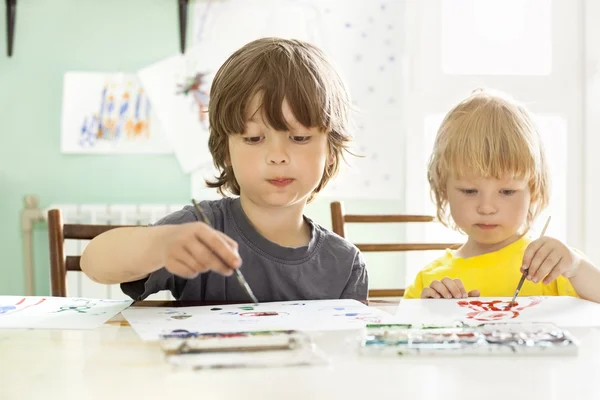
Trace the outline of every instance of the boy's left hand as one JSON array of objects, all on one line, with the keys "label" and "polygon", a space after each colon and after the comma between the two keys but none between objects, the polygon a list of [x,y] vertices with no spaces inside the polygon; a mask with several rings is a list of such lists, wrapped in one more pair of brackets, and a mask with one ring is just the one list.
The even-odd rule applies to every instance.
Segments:
[{"label": "boy's left hand", "polygon": [[578,269],[581,263],[581,258],[566,245],[557,239],[549,237],[542,237],[529,244],[525,252],[521,272],[528,271],[527,279],[537,283],[543,280],[543,284],[549,284],[561,275],[567,278],[571,278],[576,275]]}]

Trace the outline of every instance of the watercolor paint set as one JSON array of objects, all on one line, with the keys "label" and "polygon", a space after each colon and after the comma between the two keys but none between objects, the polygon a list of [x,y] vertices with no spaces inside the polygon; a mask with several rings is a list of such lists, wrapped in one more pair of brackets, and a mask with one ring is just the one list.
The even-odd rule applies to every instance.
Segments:
[{"label": "watercolor paint set", "polygon": [[293,330],[240,332],[199,333],[185,330],[175,330],[160,336],[160,345],[169,364],[174,366],[195,369],[221,368],[262,367],[275,367],[305,365],[327,364],[328,360],[319,350],[307,334]]},{"label": "watercolor paint set", "polygon": [[361,343],[361,353],[365,355],[428,355],[459,356],[463,355],[472,356],[507,355],[547,355],[551,356],[562,355],[574,356],[578,354],[579,342],[567,331],[562,329],[551,323],[487,323],[476,326],[470,326],[457,323],[452,325],[370,324],[366,326]]}]

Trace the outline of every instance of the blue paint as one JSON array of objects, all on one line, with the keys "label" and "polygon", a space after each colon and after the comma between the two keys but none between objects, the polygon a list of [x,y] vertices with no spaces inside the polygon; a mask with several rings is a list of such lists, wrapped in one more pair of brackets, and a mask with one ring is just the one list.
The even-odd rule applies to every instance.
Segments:
[{"label": "blue paint", "polygon": [[16,306],[12,305],[10,305],[4,306],[0,305],[0,315],[16,309]]}]

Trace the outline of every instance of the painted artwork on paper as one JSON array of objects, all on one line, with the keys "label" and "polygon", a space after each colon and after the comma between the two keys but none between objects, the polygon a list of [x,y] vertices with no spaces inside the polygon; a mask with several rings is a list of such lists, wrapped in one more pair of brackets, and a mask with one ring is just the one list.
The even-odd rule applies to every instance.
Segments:
[{"label": "painted artwork on paper", "polygon": [[[208,107],[210,87],[213,73],[225,59],[213,60],[213,55],[208,55],[203,49],[189,49],[185,55],[175,55],[139,70],[138,75],[143,87],[156,111],[159,120],[169,141],[172,145],[174,153],[183,171],[189,173],[202,169],[213,170],[213,162],[208,147]],[[200,67],[199,58],[206,61]],[[214,61],[209,64],[209,59]]]},{"label": "painted artwork on paper", "polygon": [[133,302],[129,300],[94,299],[80,298],[45,297],[32,296],[0,296],[0,329],[10,328],[31,329],[93,329],[101,325],[129,306]]},{"label": "painted artwork on paper", "polygon": [[509,304],[512,299],[508,297],[487,298],[451,299],[403,299],[400,303],[394,318],[397,323],[418,324],[450,324],[458,322],[470,325],[478,325],[484,323],[505,322],[519,322],[552,323],[562,327],[590,326],[591,327],[600,326],[600,304],[577,298],[566,296],[538,296],[534,297],[518,297],[514,305]]},{"label": "painted artwork on paper", "polygon": [[141,86],[136,76],[116,73],[112,74],[72,72],[65,74],[64,80],[61,137],[61,148],[64,153],[103,154],[166,154],[172,152],[172,148],[165,135],[151,103],[145,91]]},{"label": "painted artwork on paper", "polygon": [[207,74],[198,72],[191,77],[185,78],[183,82],[177,85],[177,94],[185,96],[192,99],[194,108],[197,113],[199,122],[206,126],[208,123],[208,118],[207,114],[208,110],[208,92],[209,90],[206,86]]},{"label": "painted artwork on paper", "polygon": [[183,331],[194,334],[245,331],[277,331],[281,330],[322,331],[351,329],[364,327],[367,322],[379,323],[391,319],[391,315],[377,309],[369,307],[355,300],[313,300],[311,301],[297,301],[262,303],[258,305],[233,305],[168,308],[131,308],[124,311],[123,315],[142,339],[146,341],[157,341],[160,336],[177,331]]}]

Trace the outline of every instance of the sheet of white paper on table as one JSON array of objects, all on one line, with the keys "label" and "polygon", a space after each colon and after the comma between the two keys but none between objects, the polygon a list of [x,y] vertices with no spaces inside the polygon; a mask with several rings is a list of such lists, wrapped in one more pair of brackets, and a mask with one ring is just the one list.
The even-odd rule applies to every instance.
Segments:
[{"label": "sheet of white paper on table", "polygon": [[90,299],[82,298],[43,297],[37,296],[0,296],[0,329],[10,328],[31,329],[94,329],[100,326],[133,303],[132,300]]},{"label": "sheet of white paper on table", "polygon": [[425,324],[449,324],[458,321],[471,325],[476,325],[486,322],[550,322],[562,327],[595,327],[600,326],[600,305],[586,300],[565,296],[541,296],[537,297],[517,297],[518,305],[507,309],[508,304],[512,299],[508,297],[455,299],[403,299],[400,303],[394,318],[398,323]]},{"label": "sheet of white paper on table", "polygon": [[367,306],[355,300],[316,300],[261,303],[257,307],[250,304],[172,308],[138,307],[130,308],[124,311],[123,315],[141,338],[145,341],[158,341],[160,334],[169,333],[175,330],[185,330],[199,333],[278,330],[322,331],[360,329],[370,322],[387,322],[392,316],[383,311]]}]

